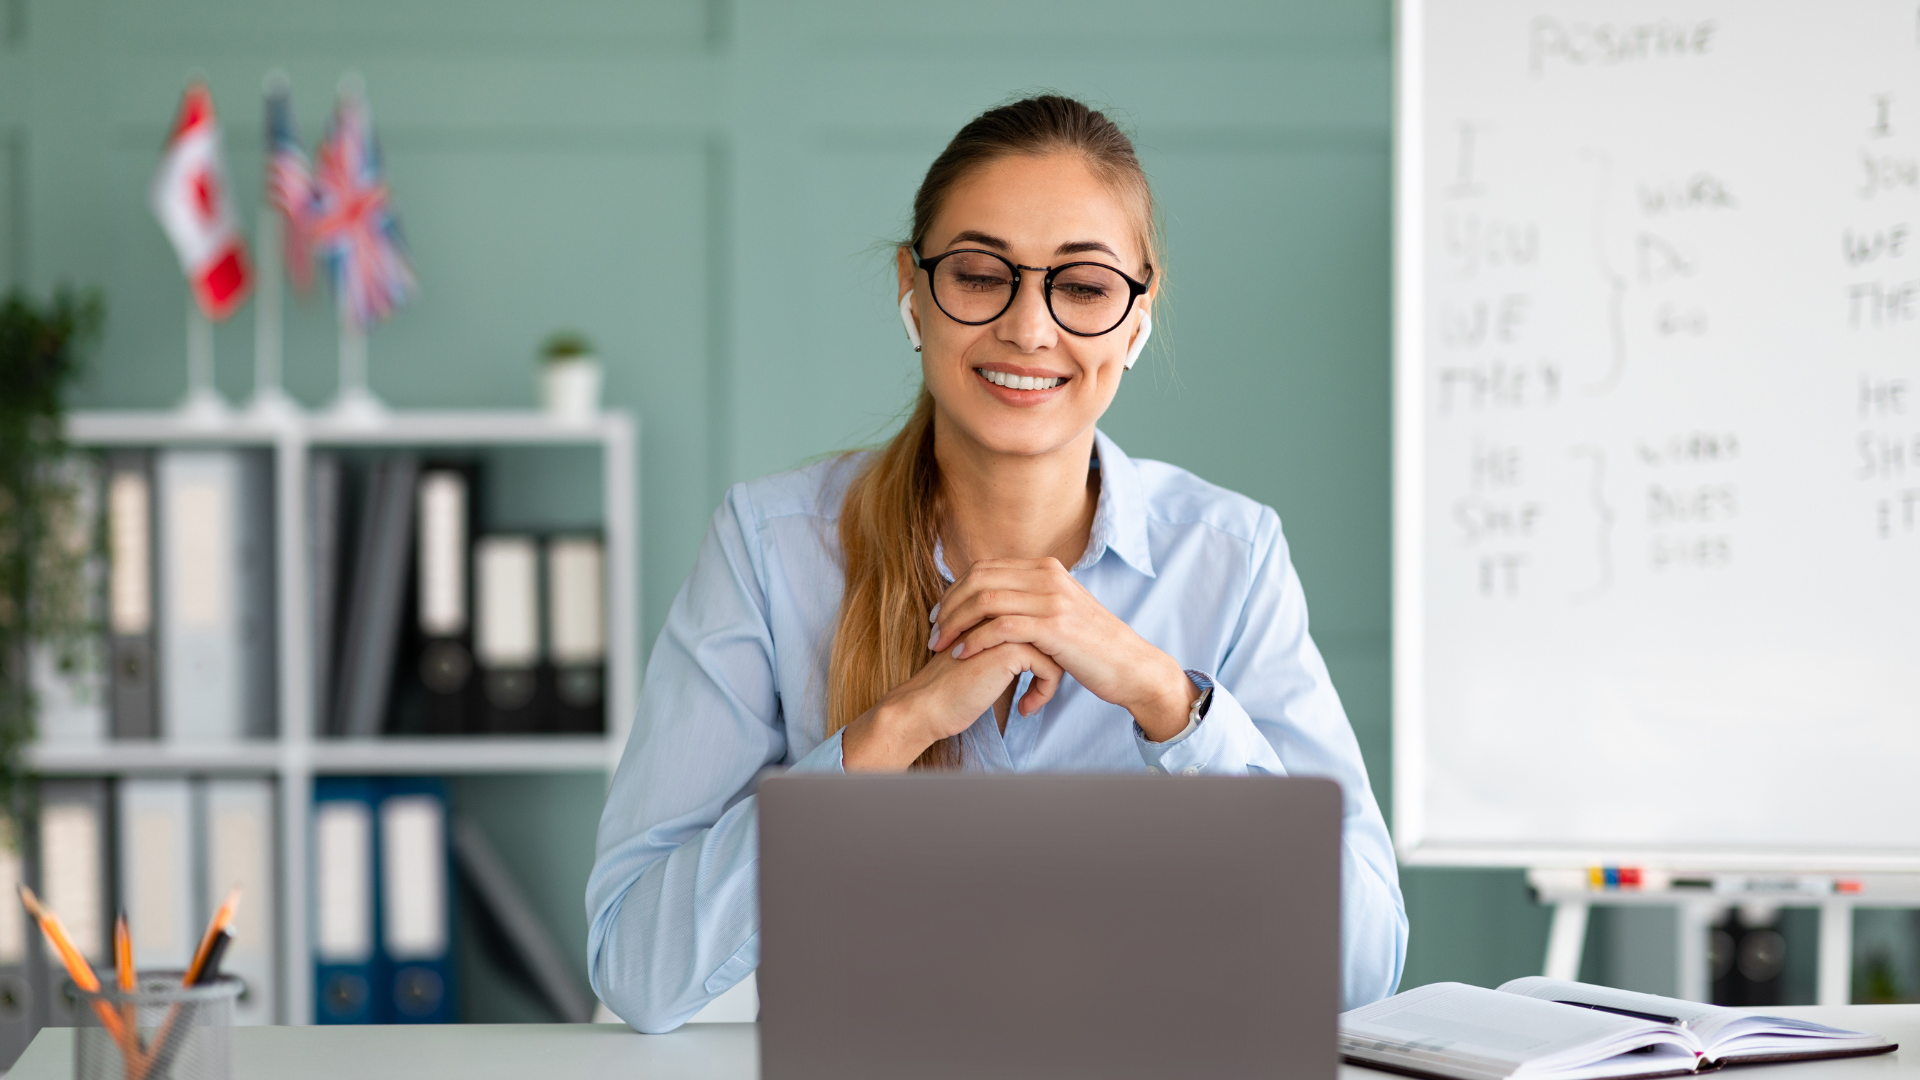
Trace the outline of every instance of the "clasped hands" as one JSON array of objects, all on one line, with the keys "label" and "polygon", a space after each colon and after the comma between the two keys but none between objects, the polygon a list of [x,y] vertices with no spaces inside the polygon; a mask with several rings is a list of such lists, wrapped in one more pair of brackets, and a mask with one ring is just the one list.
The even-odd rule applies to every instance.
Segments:
[{"label": "clasped hands", "polygon": [[919,672],[891,691],[844,731],[842,753],[847,771],[903,771],[932,744],[967,730],[1025,671],[1034,674],[1028,690],[1012,706],[1028,717],[1056,694],[1063,676],[1069,674],[1092,694],[1127,711],[1152,741],[1166,741],[1185,729],[1192,703],[1200,693],[1174,658],[1146,641],[1096,600],[1055,558],[1035,560],[983,560],[973,563],[933,609],[928,649],[935,654]]}]

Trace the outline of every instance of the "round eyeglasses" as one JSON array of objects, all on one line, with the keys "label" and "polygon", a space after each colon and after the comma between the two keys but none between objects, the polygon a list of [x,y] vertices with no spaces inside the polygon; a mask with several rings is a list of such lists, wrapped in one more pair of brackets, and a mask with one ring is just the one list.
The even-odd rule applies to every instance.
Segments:
[{"label": "round eyeglasses", "polygon": [[915,265],[928,273],[934,303],[952,320],[967,325],[983,325],[995,321],[1011,307],[1021,284],[1023,271],[1043,274],[1043,292],[1048,310],[1058,325],[1069,333],[1084,337],[1102,336],[1120,326],[1137,298],[1148,291],[1148,286],[1110,266],[1096,262],[1074,262],[1047,268],[1018,265],[994,252],[977,249],[955,249],[925,260],[912,251]]}]

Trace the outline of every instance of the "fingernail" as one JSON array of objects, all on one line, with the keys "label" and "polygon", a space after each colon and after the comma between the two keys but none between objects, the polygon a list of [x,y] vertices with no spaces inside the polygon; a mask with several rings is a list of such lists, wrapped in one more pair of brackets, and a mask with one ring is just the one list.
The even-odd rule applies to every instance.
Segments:
[{"label": "fingernail", "polygon": [[937,602],[929,612],[929,622],[936,622],[940,611],[941,605]]},{"label": "fingernail", "polygon": [[964,642],[956,645],[952,653],[952,657],[957,660],[962,658],[964,654],[965,648]]},{"label": "fingernail", "polygon": [[929,651],[933,649],[940,635],[940,629],[937,624],[932,629],[927,645]]}]

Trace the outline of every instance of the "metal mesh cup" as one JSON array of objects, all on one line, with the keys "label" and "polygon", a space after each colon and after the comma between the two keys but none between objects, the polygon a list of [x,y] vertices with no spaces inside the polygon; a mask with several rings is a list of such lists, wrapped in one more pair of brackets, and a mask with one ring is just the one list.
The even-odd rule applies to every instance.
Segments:
[{"label": "metal mesh cup", "polygon": [[140,975],[136,989],[130,993],[104,987],[98,992],[85,992],[69,983],[66,989],[78,1004],[75,1033],[74,1074],[76,1080],[230,1080],[234,1004],[244,985],[240,979],[227,975],[208,985],[181,987],[181,973],[154,972]]}]

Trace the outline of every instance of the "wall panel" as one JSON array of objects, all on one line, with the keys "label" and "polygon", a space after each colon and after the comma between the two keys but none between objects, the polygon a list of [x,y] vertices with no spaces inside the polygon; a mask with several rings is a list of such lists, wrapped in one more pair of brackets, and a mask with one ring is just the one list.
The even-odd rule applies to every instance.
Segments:
[{"label": "wall panel", "polygon": [[[26,34],[1,50],[0,171],[0,278],[23,266],[36,290],[66,280],[103,285],[110,305],[109,334],[78,399],[81,406],[166,407],[184,390],[184,286],[144,197],[184,77],[204,71],[223,111],[236,190],[251,229],[263,154],[257,88],[269,68],[289,71],[306,142],[319,137],[341,72],[362,72],[389,158],[389,176],[422,280],[422,299],[372,336],[373,385],[397,406],[531,404],[533,349],[549,330],[576,325],[599,342],[609,365],[608,401],[644,419],[644,637],[650,646],[726,484],[878,438],[917,386],[917,365],[898,325],[888,241],[902,234],[919,174],[964,120],[1018,90],[1050,86],[1109,105],[1132,126],[1163,201],[1172,276],[1154,348],[1125,384],[1105,426],[1132,452],[1175,462],[1279,508],[1312,604],[1315,626],[1382,794],[1386,793],[1390,5],[1222,0],[1173,7],[1153,0],[985,0],[959,11],[870,0],[801,5],[763,0],[344,0],[0,0]],[[1524,897],[1505,876],[1411,879],[1415,979],[1504,974],[1539,949]],[[333,394],[336,353],[326,293],[290,304],[286,380],[300,399],[318,406]],[[220,387],[237,402],[251,391],[251,309],[217,335]],[[19,236],[4,206],[32,207]]]}]

